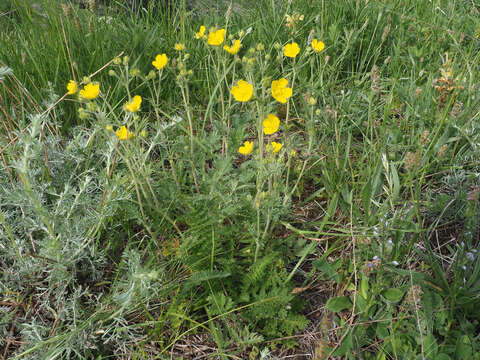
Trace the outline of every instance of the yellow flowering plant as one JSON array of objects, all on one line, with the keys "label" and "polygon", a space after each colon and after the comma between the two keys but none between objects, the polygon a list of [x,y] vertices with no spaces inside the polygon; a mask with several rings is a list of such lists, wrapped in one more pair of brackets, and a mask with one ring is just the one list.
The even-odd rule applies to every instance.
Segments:
[{"label": "yellow flowering plant", "polygon": [[265,117],[262,124],[265,135],[269,135],[273,134],[278,131],[279,125],[280,125],[280,121],[278,117],[272,114],[268,114],[266,119]]},{"label": "yellow flowering plant", "polygon": [[139,110],[140,106],[142,102],[142,99],[140,95],[135,95],[131,101],[126,103],[125,106],[125,110],[129,111],[129,112],[133,113]]},{"label": "yellow flowering plant", "polygon": [[249,100],[252,96],[253,92],[253,85],[243,80],[239,80],[236,85],[232,87],[231,92],[236,101],[245,102]]},{"label": "yellow flowering plant", "polygon": [[122,125],[119,130],[116,131],[116,135],[119,140],[126,140],[130,139],[133,135],[133,133],[129,131],[125,125]]},{"label": "yellow flowering plant", "polygon": [[243,145],[239,147],[238,152],[243,155],[248,155],[253,152],[254,144],[252,141],[245,141]]},{"label": "yellow flowering plant", "polygon": [[294,58],[298,55],[300,51],[300,47],[299,46],[296,42],[291,42],[293,43],[286,44],[283,49],[283,54],[288,57],[293,58]]},{"label": "yellow flowering plant", "polygon": [[232,46],[224,45],[223,49],[229,53],[233,55],[237,54],[239,51],[241,47],[241,43],[239,39],[235,40]]},{"label": "yellow flowering plant", "polygon": [[90,100],[92,100],[98,97],[100,91],[100,87],[98,83],[87,83],[81,91],[80,89],[80,96],[85,99]]},{"label": "yellow flowering plant", "polygon": [[325,45],[322,41],[315,39],[313,39],[312,42],[312,49],[317,53],[322,52],[324,48],[325,50]]},{"label": "yellow flowering plant", "polygon": [[177,51],[182,51],[186,48],[185,47],[182,43],[177,43],[174,45],[174,49]]},{"label": "yellow flowering plant", "polygon": [[286,103],[288,99],[292,96],[292,88],[287,87],[288,83],[288,80],[284,78],[280,78],[282,79],[272,81],[271,86],[271,92],[274,99],[281,103]]},{"label": "yellow flowering plant", "polygon": [[312,41],[311,46],[314,51],[314,52],[318,53],[324,50],[325,46],[325,44],[321,41],[318,40],[314,38]]},{"label": "yellow flowering plant", "polygon": [[283,146],[283,144],[272,141],[271,143],[267,145],[267,150],[270,151],[274,153],[278,153],[281,149]]},{"label": "yellow flowering plant", "polygon": [[152,61],[152,65],[158,70],[160,70],[164,68],[167,64],[168,62],[168,58],[166,54],[164,53],[160,54],[159,54],[156,56],[154,61]]},{"label": "yellow flowering plant", "polygon": [[209,33],[207,41],[208,44],[214,46],[218,46],[222,44],[224,42],[226,31],[225,29],[219,29],[219,30],[212,32]]},{"label": "yellow flowering plant", "polygon": [[73,95],[73,94],[77,93],[78,89],[78,85],[76,81],[72,80],[70,80],[66,87],[67,88],[67,92],[69,95]]},{"label": "yellow flowering plant", "polygon": [[198,39],[202,38],[205,34],[206,28],[204,25],[201,25],[198,32],[195,33],[195,38]]}]

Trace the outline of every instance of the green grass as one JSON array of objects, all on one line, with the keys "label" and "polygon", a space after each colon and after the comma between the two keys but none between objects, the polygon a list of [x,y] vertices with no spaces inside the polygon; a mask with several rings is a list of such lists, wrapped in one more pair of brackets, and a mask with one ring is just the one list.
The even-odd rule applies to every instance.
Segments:
[{"label": "green grass", "polygon": [[[470,1],[309,1],[281,2],[266,0],[213,6],[180,2],[172,9],[131,10],[129,1],[83,8],[74,3],[68,11],[59,1],[9,0],[0,4],[0,185],[0,356],[13,359],[108,358],[160,359],[205,357],[222,359],[331,358],[366,359],[477,359],[479,352],[479,225],[480,7]],[[236,57],[194,36],[200,27],[226,29],[226,44],[240,38],[243,46]],[[66,93],[66,85],[73,78],[81,90],[88,80],[100,84],[100,97],[90,101]],[[271,97],[271,83],[284,77],[294,93],[284,105]],[[255,86],[253,96],[246,102],[236,101],[230,91],[240,78]],[[280,130],[269,136],[262,131],[262,121],[270,112],[280,118]],[[302,50],[294,60],[282,55],[282,46],[295,40]],[[136,94],[143,99],[139,112],[129,113],[123,106]],[[168,55],[168,65],[158,72],[151,64],[158,53]],[[320,54],[308,49],[312,37],[327,44]],[[247,140],[255,143],[253,153],[244,156],[237,151]],[[133,137],[120,140],[115,132],[125,125]],[[283,144],[278,154],[271,151],[272,141]],[[173,49],[178,41],[186,47],[181,53]],[[297,20],[288,26],[287,14]]]}]

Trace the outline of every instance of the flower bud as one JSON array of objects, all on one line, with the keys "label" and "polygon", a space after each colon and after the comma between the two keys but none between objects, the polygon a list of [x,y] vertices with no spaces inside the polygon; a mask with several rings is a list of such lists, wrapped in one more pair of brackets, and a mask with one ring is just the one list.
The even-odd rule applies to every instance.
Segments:
[{"label": "flower bud", "polygon": [[156,72],[154,70],[150,70],[150,71],[147,75],[147,79],[150,80],[152,80],[156,78]]},{"label": "flower bud", "polygon": [[137,68],[133,68],[130,70],[130,74],[132,77],[136,77],[140,75],[141,73],[139,69]]}]

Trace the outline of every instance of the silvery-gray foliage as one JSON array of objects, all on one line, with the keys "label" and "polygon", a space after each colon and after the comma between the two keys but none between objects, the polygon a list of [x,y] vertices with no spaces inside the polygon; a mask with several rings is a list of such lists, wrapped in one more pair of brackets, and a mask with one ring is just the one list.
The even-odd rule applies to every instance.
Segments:
[{"label": "silvery-gray foliage", "polygon": [[62,141],[57,137],[48,135],[45,117],[31,116],[31,126],[23,133],[19,133],[17,142],[8,148],[7,166],[0,162],[0,292],[5,300],[26,304],[24,308],[0,307],[0,339],[8,339],[12,325],[24,344],[16,351],[32,358],[84,358],[86,350],[107,341],[95,333],[101,323],[112,347],[127,335],[115,331],[116,325],[126,323],[125,316],[139,305],[139,300],[158,291],[156,286],[149,286],[153,280],[161,287],[158,273],[142,266],[139,253],[127,252],[124,258],[126,271],[121,273],[112,287],[115,293],[113,299],[110,291],[102,292],[94,288],[112,272],[111,260],[107,259],[108,249],[102,241],[109,232],[108,226],[118,227],[121,221],[129,221],[122,216],[124,204],[133,196],[122,187],[121,174],[108,180],[104,169],[111,165],[115,149],[114,138],[105,138],[101,132],[76,129],[73,139]]}]

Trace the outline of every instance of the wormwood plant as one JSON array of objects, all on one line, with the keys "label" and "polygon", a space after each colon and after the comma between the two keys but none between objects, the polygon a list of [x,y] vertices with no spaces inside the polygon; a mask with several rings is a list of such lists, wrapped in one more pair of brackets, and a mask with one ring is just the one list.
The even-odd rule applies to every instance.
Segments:
[{"label": "wormwood plant", "polygon": [[137,222],[138,205],[132,205],[132,195],[125,183],[123,172],[110,172],[115,162],[117,142],[104,136],[104,131],[77,129],[72,139],[63,141],[55,134],[58,123],[43,115],[35,115],[28,118],[31,123],[26,131],[17,133],[17,141],[6,148],[0,173],[3,186],[0,192],[0,252],[2,308],[1,337],[5,353],[15,350],[20,357],[41,358],[83,358],[92,354],[123,353],[119,347],[134,338],[138,340],[143,336],[142,326],[130,326],[140,309],[150,309],[173,285],[165,276],[165,262],[145,263],[140,251],[132,251],[131,247],[136,241],[131,227]]}]

